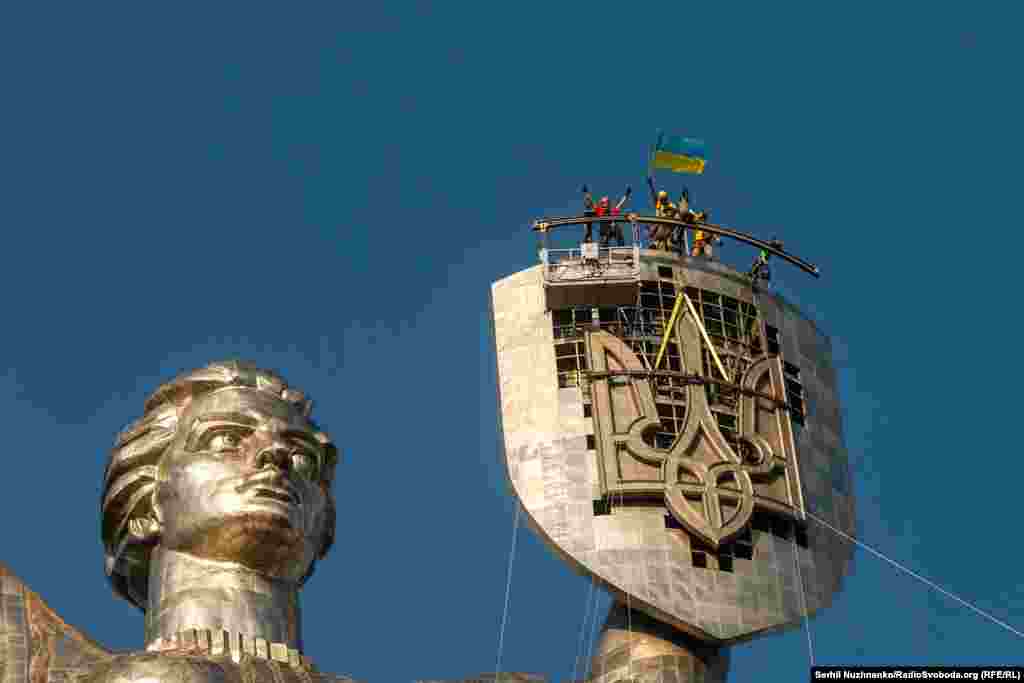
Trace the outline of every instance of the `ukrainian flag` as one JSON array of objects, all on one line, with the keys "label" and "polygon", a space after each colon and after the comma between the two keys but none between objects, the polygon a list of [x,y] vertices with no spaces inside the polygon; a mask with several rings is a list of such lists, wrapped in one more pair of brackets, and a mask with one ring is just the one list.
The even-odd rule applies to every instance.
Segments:
[{"label": "ukrainian flag", "polygon": [[706,161],[704,141],[675,135],[667,135],[660,131],[654,150],[653,163],[655,168],[670,170],[674,172],[698,174],[703,173]]}]

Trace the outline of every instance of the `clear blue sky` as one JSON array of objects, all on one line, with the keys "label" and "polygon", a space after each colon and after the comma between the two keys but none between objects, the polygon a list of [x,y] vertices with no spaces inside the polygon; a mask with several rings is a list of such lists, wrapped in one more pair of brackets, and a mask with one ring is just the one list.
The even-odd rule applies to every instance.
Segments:
[{"label": "clear blue sky", "polygon": [[[494,668],[513,512],[498,454],[494,365],[488,322],[488,284],[535,262],[530,220],[578,212],[580,184],[611,195],[632,182],[641,209],[645,150],[658,126],[707,139],[710,158],[706,176],[689,180],[694,202],[727,226],[785,240],[788,249],[821,266],[821,280],[776,265],[777,282],[819,320],[836,344],[863,540],[1024,631],[1019,524],[1024,461],[1018,437],[1020,368],[1015,356],[1021,268],[1020,159],[1019,14],[983,11],[983,3],[715,4],[717,8],[550,3],[293,3],[289,4],[7,3],[0,9],[0,285],[3,299],[0,411],[5,425],[1,557],[67,620],[111,648],[140,647],[143,618],[105,588],[98,530],[98,495],[107,447],[158,382],[212,360],[240,356],[279,370],[316,400],[316,413],[344,449],[337,480],[338,543],[305,592],[306,649],[323,670],[347,672],[374,683],[471,674]],[[1020,640],[860,551],[855,571],[833,608],[811,623],[816,657],[823,663],[1024,664]],[[566,678],[572,671],[588,583],[568,571],[524,529],[515,559],[504,666]],[[736,648],[732,679],[806,680],[807,637],[797,630]],[[729,243],[723,257],[746,266],[753,254]]]}]

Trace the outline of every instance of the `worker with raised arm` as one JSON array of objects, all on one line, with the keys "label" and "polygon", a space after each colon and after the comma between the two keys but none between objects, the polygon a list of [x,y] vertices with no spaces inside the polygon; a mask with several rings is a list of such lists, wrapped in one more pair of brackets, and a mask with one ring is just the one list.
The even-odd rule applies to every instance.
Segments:
[{"label": "worker with raised arm", "polygon": [[690,195],[688,189],[684,187],[681,194],[678,207],[679,220],[694,226],[693,246],[690,252],[692,256],[705,256],[709,258],[712,256],[712,243],[721,242],[721,238],[701,228],[699,224],[708,222],[709,211],[694,211],[690,205]]},{"label": "worker with raised arm", "polygon": [[693,247],[691,251],[691,256],[703,256],[709,259],[713,257],[713,253],[712,248],[715,243],[721,242],[721,237],[702,228],[701,224],[708,222],[710,212],[706,210],[697,212],[689,210],[685,220],[695,225]]},{"label": "worker with raised arm", "polygon": [[[690,210],[688,189],[683,186],[677,207],[678,216],[680,220],[689,223],[693,223],[695,214]],[[672,243],[673,250],[681,254],[686,254],[687,250],[684,245],[686,244],[686,228],[677,226],[673,228]]]},{"label": "worker with raised arm", "polygon": [[[622,209],[628,201],[632,192],[632,188],[627,186],[625,193],[619,201],[614,207],[610,206],[610,202],[608,197],[603,197],[598,203],[595,210],[595,216],[617,216],[621,214]],[[600,230],[601,246],[609,246],[613,237],[616,241],[618,246],[622,247],[625,243],[624,236],[621,224],[617,222],[601,223]]]},{"label": "worker with raised arm", "polygon": [[[587,217],[597,216],[596,208],[588,187],[585,183],[581,190],[584,196],[584,211],[583,215]],[[585,231],[584,242],[592,242],[592,231],[593,223],[587,222]]]},{"label": "worker with raised arm", "polygon": [[[648,176],[647,181],[655,211],[656,216],[663,218],[678,219],[679,215],[678,207],[671,202],[666,191],[657,191],[652,177]],[[652,242],[652,249],[670,251],[672,236],[674,231],[672,226],[655,224],[650,226],[648,232],[649,238]]]}]

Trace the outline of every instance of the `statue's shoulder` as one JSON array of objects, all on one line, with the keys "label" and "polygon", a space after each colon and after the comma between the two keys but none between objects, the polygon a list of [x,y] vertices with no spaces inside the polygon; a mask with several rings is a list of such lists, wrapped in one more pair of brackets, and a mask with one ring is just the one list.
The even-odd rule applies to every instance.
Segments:
[{"label": "statue's shoulder", "polygon": [[350,676],[342,674],[337,674],[318,672],[312,672],[311,675],[314,683],[360,683]]},{"label": "statue's shoulder", "polygon": [[68,683],[91,671],[95,666],[112,658],[113,654],[64,621],[33,591],[0,561],[0,671],[6,683]]},{"label": "statue's shoulder", "polygon": [[194,652],[172,650],[163,652],[143,652],[113,656],[77,683],[355,683],[352,678],[314,671],[305,666],[293,666],[289,664],[244,654],[238,662],[230,656],[220,656]]},{"label": "statue's shoulder", "polygon": [[138,652],[117,655],[99,665],[78,683],[133,683],[145,681],[157,683],[244,683],[238,666],[228,658],[215,658],[170,652]]},{"label": "statue's shoulder", "polygon": [[229,655],[221,656],[195,648],[162,652],[143,652],[116,654],[102,647],[63,620],[31,589],[0,561],[0,680],[4,683],[129,683],[136,682],[159,683],[163,681],[178,683],[355,683],[350,677],[315,671],[306,660],[295,666],[246,654],[237,661]]}]

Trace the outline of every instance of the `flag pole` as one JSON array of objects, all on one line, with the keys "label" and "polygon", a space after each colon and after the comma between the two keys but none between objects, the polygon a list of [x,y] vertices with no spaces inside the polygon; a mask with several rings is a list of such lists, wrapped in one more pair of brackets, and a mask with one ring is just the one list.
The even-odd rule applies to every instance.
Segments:
[{"label": "flag pole", "polygon": [[649,150],[647,172],[647,178],[653,178],[653,165],[657,147],[660,143],[663,131],[659,129],[656,129],[656,141],[650,146]]},{"label": "flag pole", "polygon": [[653,163],[657,144],[659,143],[663,133],[660,129],[656,131],[656,142],[650,146],[648,159],[647,176],[649,177],[653,177]]}]

